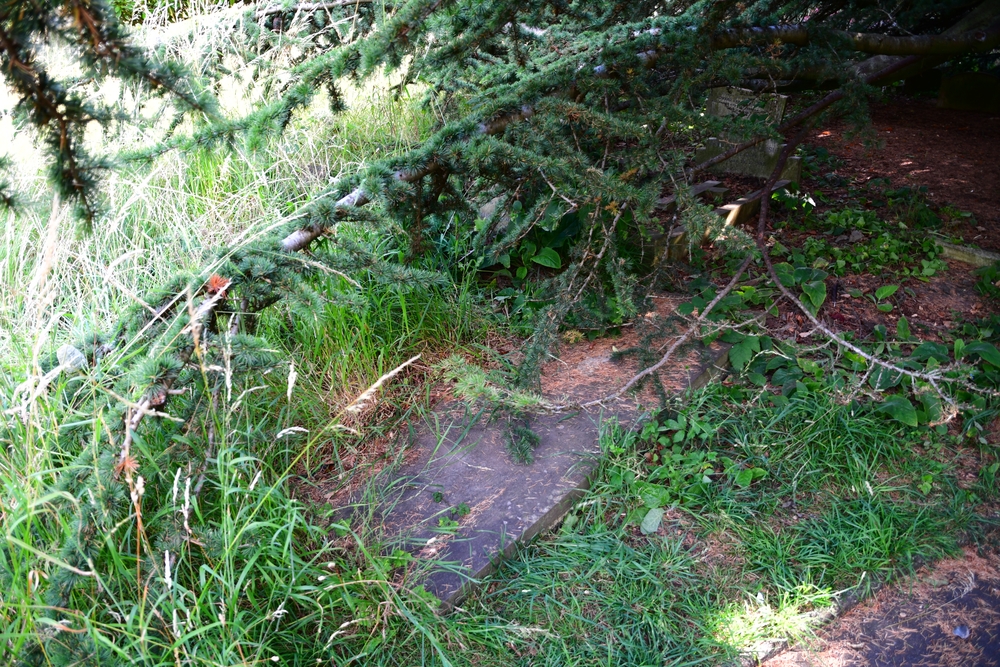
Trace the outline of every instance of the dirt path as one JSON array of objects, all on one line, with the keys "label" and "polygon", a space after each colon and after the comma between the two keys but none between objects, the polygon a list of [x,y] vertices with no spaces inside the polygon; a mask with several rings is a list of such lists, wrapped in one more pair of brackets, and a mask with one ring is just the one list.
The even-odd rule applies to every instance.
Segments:
[{"label": "dirt path", "polygon": [[959,225],[954,232],[968,242],[990,250],[1000,250],[1000,115],[937,108],[935,101],[900,98],[872,110],[872,130],[882,148],[866,147],[860,139],[845,137],[848,125],[836,124],[817,130],[808,141],[813,145],[824,147],[846,163],[835,172],[859,184],[873,178],[890,178],[893,187],[927,186],[929,198],[937,205],[950,204],[960,210],[973,213],[976,222]]},{"label": "dirt path", "polygon": [[968,547],[963,558],[942,561],[899,584],[888,588],[854,608],[821,634],[820,640],[812,647],[789,650],[766,663],[768,667],[903,667],[1000,666],[1000,559],[994,553],[980,554]]}]

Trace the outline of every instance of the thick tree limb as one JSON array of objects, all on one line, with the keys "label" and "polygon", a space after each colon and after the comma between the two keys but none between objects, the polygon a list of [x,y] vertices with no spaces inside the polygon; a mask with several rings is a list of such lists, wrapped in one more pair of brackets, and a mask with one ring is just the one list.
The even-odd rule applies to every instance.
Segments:
[{"label": "thick tree limb", "polygon": [[[752,74],[750,79],[744,81],[740,86],[760,91],[787,91],[815,89],[829,82],[835,87],[839,75],[826,66],[818,66],[792,72],[787,75],[780,75],[777,81],[771,73],[764,71]],[[984,0],[979,5],[938,36],[943,37],[956,37],[969,32],[988,27],[1000,18],[1000,0]],[[928,71],[949,60],[951,56],[934,55],[926,56],[904,68],[895,70],[889,75],[881,76],[871,83],[875,85],[886,85],[895,81],[916,76]],[[854,65],[852,69],[859,77],[865,77],[887,68],[900,60],[902,56],[876,55]]]},{"label": "thick tree limb", "polygon": [[[788,132],[803,122],[813,117],[845,96],[843,89],[839,89],[830,93],[806,109],[787,120],[778,127],[777,131],[783,134]],[[766,140],[767,137],[761,136],[746,142],[690,168],[687,173],[689,177],[728,159]],[[919,60],[920,56],[911,56],[894,62],[887,67],[872,74],[865,78],[865,83],[871,84],[900,70],[908,67]]]},{"label": "thick tree limb", "polygon": [[712,37],[711,45],[714,50],[721,50],[754,44],[783,43],[806,47],[820,35],[828,35],[845,47],[864,53],[898,56],[923,55],[950,56],[987,52],[1000,45],[1000,22],[995,22],[987,28],[972,30],[956,36],[933,35],[893,36],[876,33],[864,33],[835,30],[822,31],[807,24],[747,28],[727,30]]}]

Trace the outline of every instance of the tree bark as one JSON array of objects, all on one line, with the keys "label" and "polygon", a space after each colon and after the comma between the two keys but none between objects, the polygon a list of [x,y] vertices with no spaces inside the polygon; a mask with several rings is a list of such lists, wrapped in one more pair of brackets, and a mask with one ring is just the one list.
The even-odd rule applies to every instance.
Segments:
[{"label": "tree bark", "polygon": [[[986,29],[977,29],[953,36],[938,35],[892,36],[876,33],[866,33],[835,30],[824,32],[845,47],[861,52],[879,55],[900,56],[922,55],[927,56],[954,56],[963,54],[988,52],[1000,45],[1000,21],[996,21]],[[713,36],[711,43],[712,49],[721,50],[754,44],[781,43],[807,47],[819,31],[807,23],[794,25],[745,28],[728,30]]]}]

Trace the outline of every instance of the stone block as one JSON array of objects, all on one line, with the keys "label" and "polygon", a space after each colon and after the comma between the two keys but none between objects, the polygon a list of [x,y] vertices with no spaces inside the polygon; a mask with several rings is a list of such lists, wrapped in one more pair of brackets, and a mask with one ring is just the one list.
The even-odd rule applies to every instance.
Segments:
[{"label": "stone block", "polygon": [[[767,140],[761,144],[745,150],[731,158],[711,168],[712,172],[722,172],[764,178],[770,177],[786,144],[774,140]],[[704,147],[696,153],[695,162],[700,163],[735,147],[741,142],[722,140],[711,136]],[[787,180],[798,183],[801,179],[801,157],[793,156],[788,159],[780,176],[780,180]]]},{"label": "stone block", "polygon": [[[735,116],[750,118],[761,116],[770,124],[778,124],[782,120],[788,97],[783,95],[761,95],[748,90],[730,87],[711,88],[708,95],[707,112],[711,115],[720,117]],[[777,140],[769,139],[713,167],[713,171],[765,178],[772,174],[784,145]],[[702,162],[726,151],[746,141],[747,137],[731,135],[725,137],[708,139],[705,147],[696,154],[695,162]],[[797,182],[801,179],[801,160],[793,156],[788,162],[779,178]]]},{"label": "stone block", "polygon": [[939,95],[938,106],[943,108],[994,113],[1000,113],[1000,79],[993,75],[977,72],[967,72],[943,79]]},{"label": "stone block", "polygon": [[737,115],[748,118],[761,114],[765,115],[768,123],[779,123],[783,117],[788,98],[787,96],[773,94],[761,95],[752,91],[733,87],[717,87],[709,90],[707,112],[711,115],[720,117]]}]

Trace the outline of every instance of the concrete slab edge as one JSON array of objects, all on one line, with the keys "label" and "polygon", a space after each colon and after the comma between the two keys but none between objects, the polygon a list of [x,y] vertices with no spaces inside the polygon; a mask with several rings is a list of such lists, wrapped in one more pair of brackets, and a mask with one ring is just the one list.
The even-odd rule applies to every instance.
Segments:
[{"label": "concrete slab edge", "polygon": [[1000,254],[976,248],[967,247],[941,242],[938,243],[942,248],[942,255],[947,258],[964,262],[979,267],[989,266],[1000,260]]}]

